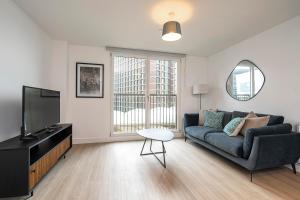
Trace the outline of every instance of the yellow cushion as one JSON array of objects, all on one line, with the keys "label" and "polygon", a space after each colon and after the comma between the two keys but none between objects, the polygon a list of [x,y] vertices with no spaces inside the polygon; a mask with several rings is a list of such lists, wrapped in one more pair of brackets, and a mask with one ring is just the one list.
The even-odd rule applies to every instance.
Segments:
[{"label": "yellow cushion", "polygon": [[249,113],[248,114],[245,118],[252,118],[257,117],[255,113],[252,111]]},{"label": "yellow cushion", "polygon": [[270,117],[271,116],[263,116],[265,117],[260,117],[246,118],[245,121],[244,125],[241,131],[241,134],[245,136],[246,131],[251,128],[259,128],[264,126],[268,124]]}]

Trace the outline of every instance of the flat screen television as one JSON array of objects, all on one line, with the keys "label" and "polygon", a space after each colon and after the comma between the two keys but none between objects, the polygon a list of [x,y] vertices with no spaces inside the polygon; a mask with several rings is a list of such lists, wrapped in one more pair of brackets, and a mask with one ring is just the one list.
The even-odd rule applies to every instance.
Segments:
[{"label": "flat screen television", "polygon": [[23,86],[22,99],[22,119],[21,138],[29,135],[34,134],[46,129],[50,128],[54,126],[60,122],[60,92],[52,90]]}]

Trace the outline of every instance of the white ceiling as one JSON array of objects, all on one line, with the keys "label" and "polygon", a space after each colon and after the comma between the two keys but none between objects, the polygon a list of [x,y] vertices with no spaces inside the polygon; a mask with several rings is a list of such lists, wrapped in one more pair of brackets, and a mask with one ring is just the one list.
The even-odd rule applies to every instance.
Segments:
[{"label": "white ceiling", "polygon": [[[201,56],[209,56],[245,39],[257,34],[300,14],[300,0],[14,0],[22,8],[47,32],[55,39],[66,40],[74,44],[80,44],[98,46],[110,46],[171,52],[182,53]],[[161,40],[161,35],[162,23],[167,20],[178,20],[181,24],[182,32],[183,36],[181,40],[174,42],[166,42]],[[174,14],[168,15],[171,11]]]}]

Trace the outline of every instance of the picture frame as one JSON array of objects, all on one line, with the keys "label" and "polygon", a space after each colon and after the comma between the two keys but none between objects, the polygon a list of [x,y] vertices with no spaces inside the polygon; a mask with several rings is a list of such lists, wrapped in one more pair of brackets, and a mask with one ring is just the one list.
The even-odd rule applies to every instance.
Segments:
[{"label": "picture frame", "polygon": [[76,63],[76,98],[104,98],[104,64],[78,62],[77,62]]}]

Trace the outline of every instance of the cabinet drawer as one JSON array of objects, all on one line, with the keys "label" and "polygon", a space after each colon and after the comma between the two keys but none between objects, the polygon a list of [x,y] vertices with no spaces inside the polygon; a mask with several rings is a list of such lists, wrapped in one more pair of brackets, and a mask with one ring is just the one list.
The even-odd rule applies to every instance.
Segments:
[{"label": "cabinet drawer", "polygon": [[70,137],[67,137],[60,143],[50,151],[46,154],[39,160],[34,163],[30,166],[29,175],[29,185],[30,191],[42,178],[57,162],[60,157],[70,148],[71,144]]}]

